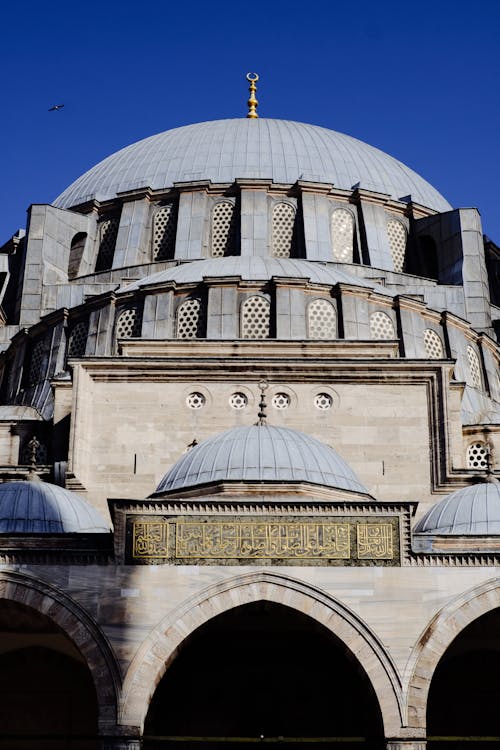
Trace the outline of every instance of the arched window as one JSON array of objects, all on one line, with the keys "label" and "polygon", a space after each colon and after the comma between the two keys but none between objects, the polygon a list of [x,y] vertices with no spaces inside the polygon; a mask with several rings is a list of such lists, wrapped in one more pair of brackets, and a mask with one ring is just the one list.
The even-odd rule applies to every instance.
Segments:
[{"label": "arched window", "polygon": [[179,339],[188,339],[201,338],[203,335],[203,320],[201,300],[198,298],[187,298],[178,308],[177,313],[176,336]]},{"label": "arched window", "polygon": [[248,339],[256,339],[269,338],[270,334],[270,304],[268,300],[258,294],[247,298],[241,305],[240,320],[240,324],[241,338]]},{"label": "arched window", "polygon": [[29,364],[26,385],[31,386],[43,380],[46,374],[48,362],[48,354],[47,350],[46,339],[42,338],[37,341],[33,344],[29,358]]},{"label": "arched window", "polygon": [[397,272],[402,272],[404,268],[406,250],[407,236],[406,228],[404,226],[400,221],[394,220],[389,220],[387,224],[387,229],[389,244],[393,262],[393,269]]},{"label": "arched window", "polygon": [[334,260],[340,262],[353,263],[354,241],[354,235],[355,225],[354,218],[351,212],[345,209],[337,209],[333,211],[331,218],[331,237]]},{"label": "arched window", "polygon": [[155,212],[153,220],[153,260],[158,261],[172,259],[175,253],[175,245],[177,222],[177,203],[171,202],[162,206]]},{"label": "arched window", "polygon": [[324,299],[316,299],[309,303],[307,310],[307,315],[308,337],[311,339],[332,339],[336,338],[337,330],[336,311],[332,303]]},{"label": "arched window", "polygon": [[69,336],[67,357],[80,357],[84,356],[88,334],[88,320],[82,320],[75,324],[71,330]]},{"label": "arched window", "polygon": [[390,317],[385,313],[381,311],[376,311],[370,315],[370,331],[372,339],[384,340],[385,339],[395,339],[395,330],[394,325]]},{"label": "arched window", "polygon": [[95,271],[97,272],[111,269],[113,264],[113,260],[120,220],[120,216],[116,215],[111,217],[102,219],[99,223],[99,248],[96,262]]},{"label": "arched window", "polygon": [[442,341],[439,335],[433,329],[424,329],[424,344],[427,358],[432,359],[442,359],[444,356],[444,349]]},{"label": "arched window", "polygon": [[136,306],[131,306],[122,310],[117,318],[116,327],[116,339],[138,338],[141,335],[142,323],[142,311]]},{"label": "arched window", "polygon": [[71,243],[68,267],[68,278],[72,279],[79,275],[78,274],[80,270],[80,266],[87,238],[87,233],[83,232],[78,232],[73,238]]},{"label": "arched window", "polygon": [[484,469],[488,468],[488,462],[489,448],[488,444],[482,441],[476,441],[467,446],[466,461],[467,468],[478,469]]},{"label": "arched window", "polygon": [[293,256],[293,250],[295,229],[296,211],[292,205],[286,202],[279,202],[274,205],[272,216],[272,256],[286,258]]},{"label": "arched window", "polygon": [[211,241],[211,253],[212,257],[221,257],[234,254],[236,243],[236,212],[234,203],[227,201],[220,201],[214,205],[212,212]]},{"label": "arched window", "polygon": [[480,360],[478,355],[472,346],[468,345],[467,348],[467,356],[469,364],[471,379],[471,383],[474,387],[478,388],[482,388],[482,381]]}]

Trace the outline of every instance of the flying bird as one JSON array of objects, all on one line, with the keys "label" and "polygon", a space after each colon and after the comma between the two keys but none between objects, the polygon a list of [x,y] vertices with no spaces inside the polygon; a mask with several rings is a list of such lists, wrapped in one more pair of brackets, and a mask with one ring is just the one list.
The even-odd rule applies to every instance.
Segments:
[{"label": "flying bird", "polygon": [[55,104],[48,109],[49,113],[51,111],[55,111],[63,108],[64,106],[64,104]]}]

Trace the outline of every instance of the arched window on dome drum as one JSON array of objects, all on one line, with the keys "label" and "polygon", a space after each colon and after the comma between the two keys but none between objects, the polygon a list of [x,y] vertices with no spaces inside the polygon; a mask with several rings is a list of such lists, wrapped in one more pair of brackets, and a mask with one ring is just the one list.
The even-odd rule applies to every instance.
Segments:
[{"label": "arched window on dome drum", "polygon": [[351,212],[345,209],[337,209],[333,211],[331,218],[331,236],[333,256],[334,260],[339,262],[352,263],[354,254],[355,225],[354,218]]},{"label": "arched window on dome drum", "polygon": [[229,201],[219,201],[214,206],[212,210],[211,225],[211,257],[222,257],[235,254],[236,248],[236,232],[237,214],[235,204]]},{"label": "arched window on dome drum", "polygon": [[395,220],[389,220],[387,224],[387,230],[390,250],[393,262],[393,270],[396,272],[403,272],[405,262],[407,238],[407,234],[405,226],[399,221]]},{"label": "arched window on dome drum", "polygon": [[480,441],[475,441],[467,447],[466,460],[466,464],[467,468],[476,469],[484,469],[488,468],[488,462],[489,448],[486,442]]},{"label": "arched window on dome drum", "polygon": [[282,258],[288,258],[294,255],[296,217],[296,210],[290,203],[284,202],[279,202],[274,205],[272,215],[272,256]]},{"label": "arched window on dome drum", "polygon": [[471,378],[470,382],[473,387],[478,388],[482,388],[482,383],[481,366],[478,354],[477,353],[472,346],[468,345],[467,348],[467,358],[468,358],[470,374]]},{"label": "arched window on dome drum", "polygon": [[264,339],[270,337],[270,313],[271,309],[270,302],[262,296],[258,295],[248,297],[242,304],[240,311],[240,336],[244,339]]},{"label": "arched window on dome drum", "polygon": [[381,311],[376,311],[370,315],[370,333],[372,339],[382,340],[387,339],[392,340],[396,338],[394,325],[390,317],[385,313]]},{"label": "arched window on dome drum", "polygon": [[172,201],[162,206],[155,212],[153,220],[153,261],[157,261],[173,259],[175,254],[175,245],[177,225],[177,203]]},{"label": "arched window on dome drum", "polygon": [[83,232],[79,232],[72,239],[71,243],[68,267],[68,278],[72,279],[78,276],[80,269],[81,262],[87,238],[87,233]]},{"label": "arched window on dome drum", "polygon": [[205,335],[204,326],[204,311],[201,300],[193,297],[185,300],[177,309],[176,324],[176,338],[181,339],[190,339],[201,338]]},{"label": "arched window on dome drum", "polygon": [[120,220],[120,215],[115,215],[111,217],[104,218],[100,221],[98,226],[99,248],[96,262],[95,271],[98,272],[111,269],[112,268],[115,249]]},{"label": "arched window on dome drum", "polygon": [[439,335],[433,329],[424,329],[424,345],[427,358],[432,359],[442,359],[444,356],[444,349],[442,341]]},{"label": "arched window on dome drum", "polygon": [[334,339],[337,335],[337,324],[336,311],[332,303],[324,299],[316,299],[309,303],[307,309],[307,322],[308,338],[313,339]]},{"label": "arched window on dome drum", "polygon": [[88,334],[88,320],[81,320],[73,326],[69,334],[67,354],[68,358],[73,357],[80,357],[84,356]]},{"label": "arched window on dome drum", "polygon": [[142,310],[136,305],[135,305],[124,308],[119,314],[116,323],[116,338],[119,339],[138,338],[141,336],[142,324]]}]

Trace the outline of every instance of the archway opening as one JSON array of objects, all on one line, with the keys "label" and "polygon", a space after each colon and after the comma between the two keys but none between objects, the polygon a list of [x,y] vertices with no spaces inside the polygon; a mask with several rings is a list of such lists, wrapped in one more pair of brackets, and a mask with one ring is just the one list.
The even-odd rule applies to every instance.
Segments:
[{"label": "archway opening", "polygon": [[184,643],[177,656],[168,668],[153,697],[145,723],[145,747],[149,750],[210,750],[240,743],[279,744],[281,748],[337,748],[365,747],[374,750],[383,747],[383,728],[378,702],[366,674],[353,654],[329,630],[309,617],[282,605],[268,602],[257,602],[235,608],[214,618],[196,630]]},{"label": "archway opening", "polygon": [[428,750],[468,750],[498,746],[500,741],[500,609],[495,609],[474,621],[457,636],[440,660],[434,673],[430,688],[427,706],[427,732],[429,739]]},{"label": "archway opening", "polygon": [[81,655],[69,638],[47,617],[26,606],[7,600],[0,600],[0,750],[97,750],[100,746],[97,740],[97,698],[91,674]]}]

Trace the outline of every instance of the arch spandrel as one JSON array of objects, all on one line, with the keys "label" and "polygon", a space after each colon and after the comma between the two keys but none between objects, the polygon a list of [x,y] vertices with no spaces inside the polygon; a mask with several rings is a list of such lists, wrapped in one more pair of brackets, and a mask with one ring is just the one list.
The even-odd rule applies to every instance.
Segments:
[{"label": "arch spandrel", "polygon": [[284,575],[262,571],[226,580],[189,599],[166,618],[150,633],[139,649],[130,666],[123,685],[123,699],[119,721],[125,725],[143,727],[151,699],[160,681],[185,638],[210,619],[237,606],[259,601],[268,601],[283,605],[307,615],[332,632],[357,659],[371,684],[379,704],[386,736],[397,736],[401,730],[402,704],[400,679],[392,660],[377,637],[358,616],[320,590]]}]

